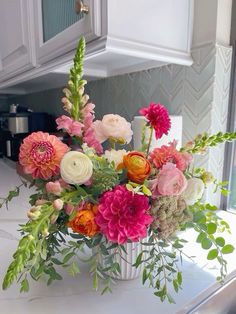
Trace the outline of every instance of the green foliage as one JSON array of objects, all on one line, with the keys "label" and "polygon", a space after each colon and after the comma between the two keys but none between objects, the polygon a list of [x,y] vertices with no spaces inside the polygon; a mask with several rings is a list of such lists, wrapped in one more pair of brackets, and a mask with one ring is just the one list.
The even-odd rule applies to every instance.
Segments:
[{"label": "green foliage", "polygon": [[[3,290],[7,289],[17,278],[25,269],[29,271],[39,260],[46,259],[47,256],[46,241],[42,234],[44,230],[50,228],[50,218],[54,212],[54,208],[50,205],[43,205],[42,208],[41,213],[38,219],[27,222],[26,225],[21,226],[21,230],[27,234],[20,240],[16,251],[13,256],[13,260],[8,269],[3,282]],[[23,291],[25,291],[26,282],[23,282],[21,289]]]},{"label": "green foliage", "polygon": [[87,189],[89,193],[93,195],[94,199],[95,198],[99,196],[104,192],[112,189],[115,185],[119,184],[119,176],[113,164],[109,163],[108,163],[106,159],[102,157],[95,156],[92,158],[93,166],[93,185],[89,188]]},{"label": "green foliage", "polygon": [[208,251],[207,258],[209,260],[217,260],[220,265],[220,276],[218,276],[217,280],[222,282],[227,273],[227,263],[223,256],[225,254],[229,254],[234,251],[234,247],[230,244],[225,245],[225,239],[221,236],[217,235],[226,231],[230,233],[230,228],[227,222],[218,217],[216,211],[216,207],[209,204],[203,204],[199,202],[190,207],[190,208],[193,213],[194,217],[192,222],[188,223],[189,227],[192,227],[199,233],[196,240],[197,243],[201,244],[202,248]]},{"label": "green foliage", "polygon": [[236,139],[236,132],[230,133],[226,133],[218,132],[217,134],[213,135],[210,136],[206,133],[202,135],[198,135],[193,141],[193,145],[191,146],[186,145],[180,150],[183,151],[188,152],[192,154],[203,153],[208,147],[212,147],[216,146],[221,143],[228,142],[230,142]]}]

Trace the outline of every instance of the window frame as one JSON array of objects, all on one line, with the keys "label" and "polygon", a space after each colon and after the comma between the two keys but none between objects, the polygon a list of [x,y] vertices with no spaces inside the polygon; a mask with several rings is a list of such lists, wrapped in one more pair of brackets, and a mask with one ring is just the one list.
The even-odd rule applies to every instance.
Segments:
[{"label": "window frame", "polygon": [[[232,44],[232,57],[231,70],[230,87],[228,107],[228,115],[227,128],[227,132],[236,132],[236,39]],[[224,159],[223,180],[229,181],[229,189],[231,190],[232,169],[233,165],[234,158],[234,154],[236,147],[235,141],[232,143],[226,143],[225,146]],[[230,194],[225,198],[222,194],[221,199],[221,209],[229,211],[236,213],[236,210],[230,208],[229,204],[230,202]]]}]

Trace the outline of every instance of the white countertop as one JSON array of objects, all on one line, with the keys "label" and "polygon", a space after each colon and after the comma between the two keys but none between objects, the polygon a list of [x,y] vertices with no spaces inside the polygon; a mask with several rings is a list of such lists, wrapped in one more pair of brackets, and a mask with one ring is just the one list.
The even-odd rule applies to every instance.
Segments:
[{"label": "white countertop", "polygon": [[[189,231],[184,237],[190,241],[186,247],[186,252],[191,255],[196,255],[195,264],[188,260],[184,260],[182,265],[183,273],[183,290],[177,294],[173,293],[176,304],[161,303],[158,298],[153,295],[153,291],[147,287],[142,286],[140,278],[130,281],[119,281],[113,288],[113,293],[101,296],[99,293],[92,290],[92,283],[88,273],[88,266],[85,264],[80,264],[81,272],[78,277],[74,278],[70,277],[63,268],[58,268],[58,270],[63,276],[64,280],[55,282],[48,288],[43,280],[38,282],[30,281],[30,292],[26,294],[19,294],[19,285],[14,284],[9,290],[5,291],[0,290],[0,298],[1,314],[8,314],[12,313],[17,314],[63,314],[78,313],[89,314],[93,313],[100,314],[121,314],[142,314],[146,312],[149,314],[172,314],[176,313],[180,314],[187,313],[190,308],[219,287],[215,280],[218,273],[213,262],[206,261],[206,253],[201,250],[199,245],[190,240],[196,238],[195,232]],[[24,190],[23,195],[10,204],[8,213],[4,208],[0,209],[0,266],[0,282],[2,280],[17,244],[18,237],[17,226],[25,217],[25,213],[28,208],[27,202],[30,191]],[[14,170],[6,163],[0,160],[0,196],[6,194],[10,188],[14,187],[15,182],[18,180]],[[236,215],[223,212],[222,215],[231,223],[233,234],[229,237],[236,245],[236,230],[235,230]],[[235,267],[236,253],[230,254],[228,260],[229,276],[233,276]]]}]

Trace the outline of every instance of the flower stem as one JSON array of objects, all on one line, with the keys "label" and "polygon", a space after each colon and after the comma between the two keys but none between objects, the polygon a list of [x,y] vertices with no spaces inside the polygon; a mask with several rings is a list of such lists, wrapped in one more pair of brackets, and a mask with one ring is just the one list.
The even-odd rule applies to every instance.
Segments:
[{"label": "flower stem", "polygon": [[146,153],[146,157],[148,157],[149,152],[151,144],[151,142],[153,134],[153,130],[154,130],[152,126],[150,129],[150,134],[148,144]]}]

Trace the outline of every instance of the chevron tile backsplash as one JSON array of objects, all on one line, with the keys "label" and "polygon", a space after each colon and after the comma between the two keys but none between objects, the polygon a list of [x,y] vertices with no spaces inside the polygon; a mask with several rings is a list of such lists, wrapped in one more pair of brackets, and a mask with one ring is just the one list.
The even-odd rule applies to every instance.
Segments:
[{"label": "chevron tile backsplash", "polygon": [[[154,69],[96,81],[88,83],[88,91],[92,100],[96,105],[100,116],[108,113],[115,112],[131,120],[134,115],[138,115],[139,108],[152,102],[162,102],[169,110],[170,114],[183,115],[183,143],[200,133],[205,132],[213,133],[226,130],[228,106],[229,90],[232,48],[213,44],[208,44],[194,49],[192,52],[194,63],[191,67],[187,67],[176,65],[169,65]],[[203,166],[213,173],[218,180],[222,180],[224,152],[224,144],[212,150],[207,155],[196,157],[196,163],[198,167]],[[205,196],[209,202],[220,205],[220,194],[214,195],[210,192]]]}]

